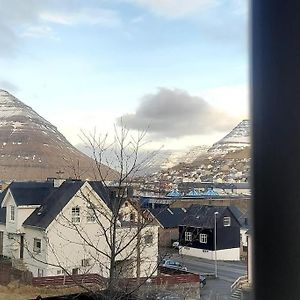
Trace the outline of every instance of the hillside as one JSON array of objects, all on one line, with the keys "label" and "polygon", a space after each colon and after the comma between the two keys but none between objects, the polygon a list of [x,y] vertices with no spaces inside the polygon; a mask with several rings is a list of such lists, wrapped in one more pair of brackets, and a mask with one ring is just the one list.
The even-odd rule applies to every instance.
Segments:
[{"label": "hillside", "polygon": [[[6,91],[0,89],[0,179],[5,181],[16,180],[42,180],[48,177],[55,177],[60,176],[66,178],[71,177],[85,179],[92,179],[97,178],[97,173],[95,170],[93,160],[78,150],[68,142],[66,138],[58,131],[56,127],[42,117],[31,108]],[[107,175],[107,179],[112,179],[116,177],[117,172],[103,165],[102,170]]]}]

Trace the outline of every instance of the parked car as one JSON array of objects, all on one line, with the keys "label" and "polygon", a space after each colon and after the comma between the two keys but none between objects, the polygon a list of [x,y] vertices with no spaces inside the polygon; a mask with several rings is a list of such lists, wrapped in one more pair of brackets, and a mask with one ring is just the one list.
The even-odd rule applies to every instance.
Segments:
[{"label": "parked car", "polygon": [[180,247],[179,242],[180,241],[175,241],[172,243],[172,247],[178,249],[179,249],[179,245]]},{"label": "parked car", "polygon": [[199,275],[200,281],[200,287],[203,288],[206,284],[206,277],[202,275]]},{"label": "parked car", "polygon": [[171,268],[171,269],[187,271],[187,267],[183,265],[179,262],[175,261],[171,259],[163,259],[160,265],[162,267]]}]

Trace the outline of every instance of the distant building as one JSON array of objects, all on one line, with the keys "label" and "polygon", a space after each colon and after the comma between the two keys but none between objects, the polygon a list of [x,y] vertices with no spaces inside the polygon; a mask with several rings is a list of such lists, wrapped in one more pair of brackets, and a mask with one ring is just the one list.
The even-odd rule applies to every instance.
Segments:
[{"label": "distant building", "polygon": [[181,224],[182,220],[186,215],[187,210],[184,208],[174,208],[170,209],[170,208],[163,207],[161,208],[151,209],[147,209],[145,212],[148,218],[155,222],[159,227],[158,233],[159,247],[167,247],[172,246],[172,241],[179,241],[179,230],[178,226]]},{"label": "distant building", "polygon": [[[239,222],[229,207],[223,206],[192,205],[187,211],[187,215],[182,221],[179,227],[179,232],[180,254],[193,256],[201,258],[215,259],[215,252],[217,255],[217,260],[240,260],[240,224]],[[216,212],[216,247],[214,242],[215,236],[215,214]]]}]

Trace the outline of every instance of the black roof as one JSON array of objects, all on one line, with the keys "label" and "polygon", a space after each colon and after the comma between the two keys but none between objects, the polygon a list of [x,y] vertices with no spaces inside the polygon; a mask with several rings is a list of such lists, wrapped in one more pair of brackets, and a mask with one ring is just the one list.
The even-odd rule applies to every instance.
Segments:
[{"label": "black roof", "polygon": [[148,210],[158,221],[164,228],[169,228],[178,227],[182,220],[186,215],[186,209],[178,208],[168,208],[162,207],[164,208],[148,209]]},{"label": "black roof", "polygon": [[[49,196],[44,199],[43,204],[32,213],[26,220],[23,224],[29,226],[33,226],[43,228],[47,228],[50,224],[72,198],[78,190],[82,187],[85,182],[78,180],[68,180],[63,182],[60,187],[55,189]],[[90,181],[88,182],[93,189],[108,206],[111,209],[112,204],[106,187],[101,182],[97,181]]]},{"label": "black roof", "polygon": [[82,186],[85,183],[82,181],[72,181],[66,180],[68,181],[63,182],[60,187],[56,189],[53,193],[46,198],[43,205],[36,209],[26,220],[22,225],[26,225],[33,226],[43,228],[47,228],[50,224],[69,201],[74,195]]},{"label": "black roof", "polygon": [[241,226],[241,227],[245,228],[249,228],[251,223],[250,216],[249,212],[247,210],[244,214],[243,212],[239,210],[239,208],[234,205],[230,205],[229,208],[235,216],[236,218],[239,222]]},{"label": "black roof", "polygon": [[209,228],[214,228],[214,216],[215,212],[218,212],[217,219],[217,220],[222,217],[225,212],[236,218],[235,216],[229,208],[229,207],[225,206],[221,206],[201,205],[192,205],[188,208],[186,217],[183,219],[180,225],[182,225],[194,227]]},{"label": "black roof", "polygon": [[108,191],[108,188],[105,187],[102,182],[98,181],[88,181],[88,182],[96,193],[97,193],[107,205],[111,210],[112,207],[112,201]]},{"label": "black roof", "polygon": [[12,194],[17,206],[28,205],[42,205],[46,197],[50,194],[56,189],[53,185],[53,182],[49,181],[43,182],[13,182],[2,192],[0,197],[1,203],[8,190],[10,190]]}]

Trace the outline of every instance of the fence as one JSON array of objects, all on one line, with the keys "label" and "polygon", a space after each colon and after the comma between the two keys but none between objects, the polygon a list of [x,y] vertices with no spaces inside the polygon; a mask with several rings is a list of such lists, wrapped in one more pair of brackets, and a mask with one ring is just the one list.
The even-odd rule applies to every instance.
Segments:
[{"label": "fence", "polygon": [[[37,286],[62,286],[67,285],[90,284],[104,285],[106,279],[97,274],[86,274],[84,275],[60,276],[38,277],[34,277],[32,280],[32,285]],[[199,274],[186,273],[185,274],[169,275],[161,275],[150,278],[131,278],[122,280],[122,284],[135,284],[138,279],[140,283],[144,281],[149,284],[158,285],[170,285],[184,283],[199,283]]]}]

